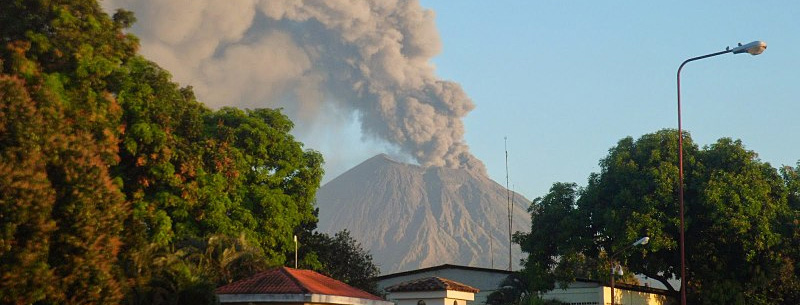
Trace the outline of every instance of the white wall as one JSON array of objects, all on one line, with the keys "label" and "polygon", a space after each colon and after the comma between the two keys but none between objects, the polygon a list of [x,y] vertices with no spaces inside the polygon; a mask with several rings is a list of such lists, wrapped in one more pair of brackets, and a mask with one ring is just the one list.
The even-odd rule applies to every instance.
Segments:
[{"label": "white wall", "polygon": [[[379,290],[383,290],[384,288],[410,280],[435,276],[445,278],[471,286],[480,290],[475,296],[475,300],[468,303],[472,305],[479,305],[484,304],[486,297],[491,293],[497,289],[500,283],[509,275],[500,269],[496,272],[480,270],[448,268],[403,275],[389,278],[377,281]],[[452,305],[452,301],[450,303],[445,305]],[[425,305],[432,305],[427,303]]]},{"label": "white wall", "polygon": [[417,305],[420,300],[424,301],[426,305],[466,305],[466,302],[474,300],[474,293],[448,290],[446,291],[429,291],[407,292],[390,292],[386,297],[397,305]]},{"label": "white wall", "polygon": [[542,299],[554,299],[562,302],[571,303],[589,303],[596,302],[597,305],[603,304],[599,302],[603,299],[603,291],[596,284],[595,287],[571,287],[567,289],[563,289],[557,288],[542,295]]},{"label": "white wall", "polygon": [[[611,305],[611,291],[610,287],[602,286],[596,283],[577,282],[572,284],[566,289],[557,288],[542,295],[543,299],[553,299],[568,303],[577,303],[607,305]],[[615,288],[615,305],[662,305],[667,304],[665,296],[657,294],[641,292],[624,289]]]},{"label": "white wall", "polygon": [[[666,304],[666,296],[656,294],[640,292],[615,288],[615,304],[620,305],[662,305]],[[606,304],[611,304],[611,291],[610,287],[603,287],[604,296],[603,299]]]}]

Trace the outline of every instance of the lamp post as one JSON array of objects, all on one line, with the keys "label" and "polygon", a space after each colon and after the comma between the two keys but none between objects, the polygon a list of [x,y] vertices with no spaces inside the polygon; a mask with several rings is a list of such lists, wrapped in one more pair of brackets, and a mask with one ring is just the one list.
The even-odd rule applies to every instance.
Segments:
[{"label": "lamp post", "polygon": [[681,305],[686,305],[686,266],[685,262],[684,213],[684,185],[683,180],[684,176],[683,171],[683,137],[682,132],[681,109],[680,80],[680,73],[682,69],[687,63],[698,60],[728,53],[739,54],[744,53],[748,53],[752,55],[759,55],[765,50],[767,46],[765,42],[761,41],[754,41],[747,44],[738,46],[732,49],[728,47],[723,51],[718,52],[691,58],[684,61],[679,67],[677,73],[677,96],[678,118],[679,140],[679,181],[680,229],[679,236],[680,252],[681,274]]},{"label": "lamp post", "polygon": [[649,242],[649,237],[646,236],[641,238],[635,242],[621,249],[614,253],[610,256],[611,266],[611,305],[614,305],[615,301],[615,282],[614,278],[615,276],[615,262],[614,258],[619,254],[628,249],[635,246],[644,245]]}]

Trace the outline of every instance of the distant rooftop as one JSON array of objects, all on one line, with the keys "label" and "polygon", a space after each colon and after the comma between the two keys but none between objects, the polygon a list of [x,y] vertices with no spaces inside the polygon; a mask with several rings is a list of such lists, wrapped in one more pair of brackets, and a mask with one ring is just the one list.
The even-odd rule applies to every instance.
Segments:
[{"label": "distant rooftop", "polygon": [[428,277],[426,278],[418,279],[405,282],[395,285],[387,287],[385,290],[389,292],[404,292],[427,291],[435,291],[448,290],[465,292],[478,293],[479,289],[474,288],[465,284],[439,277]]},{"label": "distant rooftop", "polygon": [[300,295],[311,294],[326,295],[373,300],[382,301],[383,299],[362,290],[353,287],[339,281],[310,270],[303,270],[284,267],[280,267],[258,273],[249,278],[245,279],[226,285],[220,287],[215,290],[216,294],[234,294],[238,295],[247,294],[259,295],[272,294],[296,294]]},{"label": "distant rooftop", "polygon": [[401,276],[421,273],[434,271],[448,269],[455,269],[486,272],[506,274],[512,274],[513,272],[508,270],[478,267],[460,265],[450,264],[443,264],[441,265],[400,272],[382,275],[377,277],[376,279],[379,280]]}]

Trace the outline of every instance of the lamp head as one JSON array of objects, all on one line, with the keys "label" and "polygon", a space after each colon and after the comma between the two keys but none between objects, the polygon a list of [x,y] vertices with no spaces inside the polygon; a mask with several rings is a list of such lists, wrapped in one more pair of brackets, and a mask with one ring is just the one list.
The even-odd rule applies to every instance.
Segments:
[{"label": "lamp head", "polygon": [[646,236],[636,241],[633,245],[634,246],[644,245],[648,243],[649,241],[649,237]]},{"label": "lamp head", "polygon": [[752,55],[758,55],[762,53],[767,47],[766,43],[762,41],[754,41],[744,45],[740,45],[732,49],[732,53],[737,54],[744,53],[748,53]]}]

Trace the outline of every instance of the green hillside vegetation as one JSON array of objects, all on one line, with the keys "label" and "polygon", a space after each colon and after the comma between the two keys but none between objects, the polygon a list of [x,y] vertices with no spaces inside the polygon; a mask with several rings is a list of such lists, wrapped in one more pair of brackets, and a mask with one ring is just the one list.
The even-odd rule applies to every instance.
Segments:
[{"label": "green hillside vegetation", "polygon": [[[138,38],[122,31],[136,22],[132,12],[120,11],[110,18],[94,0],[55,1],[41,0],[12,0],[0,2],[0,282],[0,302],[19,304],[214,304],[213,288],[272,266],[288,264],[294,259],[293,235],[318,236],[308,242],[340,240],[339,244],[352,248],[351,255],[367,260],[361,276],[376,276],[377,270],[355,241],[312,232],[317,220],[313,202],[322,174],[322,155],[307,149],[290,134],[293,124],[279,109],[209,109],[196,99],[191,88],[176,85],[167,71],[137,54]],[[327,273],[334,268],[315,252],[314,244],[308,244],[300,265]]]}]

